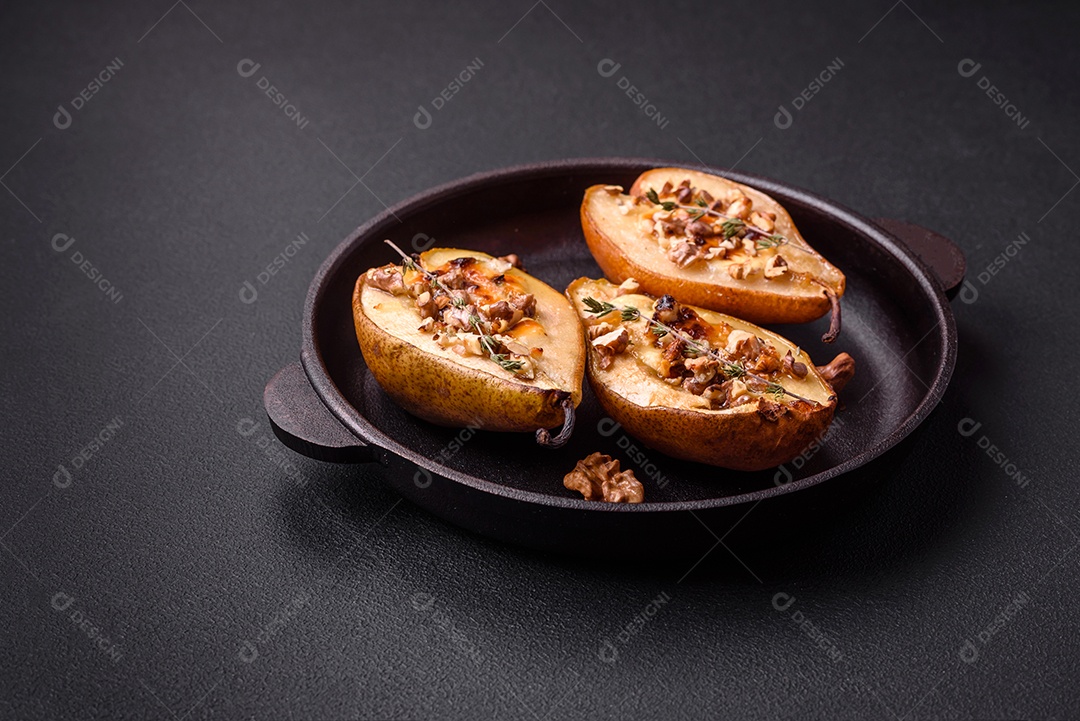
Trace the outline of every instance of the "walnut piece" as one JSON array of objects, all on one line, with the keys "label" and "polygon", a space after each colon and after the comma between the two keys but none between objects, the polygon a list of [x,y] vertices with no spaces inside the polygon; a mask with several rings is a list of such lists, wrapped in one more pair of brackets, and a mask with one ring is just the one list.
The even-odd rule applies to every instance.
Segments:
[{"label": "walnut piece", "polygon": [[706,246],[699,245],[692,241],[683,240],[679,240],[671,244],[666,254],[667,258],[680,267],[685,268],[704,258],[709,250]]},{"label": "walnut piece", "polygon": [[628,278],[619,285],[616,291],[616,296],[620,296],[628,294],[636,294],[640,289],[640,285],[637,280],[632,277]]},{"label": "walnut piece", "polygon": [[777,254],[767,260],[764,270],[764,276],[767,278],[773,278],[781,276],[788,271],[788,263],[781,255]]},{"label": "walnut piece", "polygon": [[585,500],[618,503],[641,503],[644,498],[643,486],[636,478],[632,470],[620,471],[620,462],[607,455],[596,452],[577,462],[575,468],[564,477],[564,485],[567,489],[580,492]]},{"label": "walnut piece", "polygon": [[400,269],[395,266],[391,265],[370,269],[367,273],[367,283],[371,286],[396,295],[407,293]]},{"label": "walnut piece", "polygon": [[592,340],[591,343],[599,355],[598,365],[601,370],[607,370],[614,361],[614,356],[624,351],[629,341],[628,331],[622,326]]},{"label": "walnut piece", "polygon": [[772,232],[775,228],[775,224],[776,214],[768,211],[755,211],[750,212],[749,220],[751,224],[760,229],[766,232]]}]

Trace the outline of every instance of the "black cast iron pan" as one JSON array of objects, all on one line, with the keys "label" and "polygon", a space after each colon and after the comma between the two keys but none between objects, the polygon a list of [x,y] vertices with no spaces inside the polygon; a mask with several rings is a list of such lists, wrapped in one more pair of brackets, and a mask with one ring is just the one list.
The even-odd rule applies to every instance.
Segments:
[{"label": "black cast iron pan", "polygon": [[[734,472],[671,459],[638,443],[604,416],[587,385],[572,440],[557,452],[537,447],[531,434],[503,434],[437,427],[398,409],[369,375],[355,338],[350,299],[356,279],[367,268],[396,260],[382,239],[389,238],[406,250],[421,251],[432,246],[476,249],[499,255],[517,252],[528,271],[559,290],[579,276],[602,277],[584,242],[578,213],[584,189],[596,183],[629,185],[645,169],[679,164],[635,159],[584,159],[523,166],[480,174],[422,193],[379,215],[346,238],[323,264],[310,286],[304,313],[301,363],[285,367],[266,385],[264,403],[278,439],[293,450],[321,460],[378,465],[386,481],[406,498],[455,524],[492,537],[547,550],[599,556],[628,553],[658,556],[697,554],[754,510],[746,525],[773,529],[784,520],[831,503],[840,480],[897,445],[923,421],[941,398],[954,367],[958,336],[946,294],[958,288],[964,273],[963,256],[953,243],[935,233],[901,221],[871,221],[830,201],[776,181],[737,172],[718,171],[729,178],[762,189],[785,206],[808,241],[847,275],[842,335],[831,347],[819,342],[826,319],[807,325],[776,327],[822,365],[843,350],[857,358],[858,374],[841,394],[842,409],[823,443],[783,467],[759,473]],[[595,451],[607,452],[635,471],[646,487],[646,502],[638,505],[585,502],[562,486],[562,479],[578,460]],[[879,461],[870,475],[887,472]]]}]

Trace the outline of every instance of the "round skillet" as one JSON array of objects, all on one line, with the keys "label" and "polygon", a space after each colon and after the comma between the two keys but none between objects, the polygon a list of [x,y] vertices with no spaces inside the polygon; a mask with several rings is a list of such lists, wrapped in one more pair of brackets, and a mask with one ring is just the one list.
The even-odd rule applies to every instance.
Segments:
[{"label": "round skillet", "polygon": [[[753,523],[766,526],[829,502],[828,481],[862,467],[899,443],[924,420],[942,396],[954,368],[957,334],[946,294],[962,282],[964,258],[950,241],[922,228],[897,221],[871,221],[833,202],[773,180],[730,171],[720,174],[764,190],[787,208],[806,240],[847,274],[842,335],[829,347],[819,341],[827,321],[775,328],[824,364],[842,350],[857,360],[857,376],[841,394],[842,409],[823,443],[783,467],[756,473],[735,472],[671,459],[638,443],[603,415],[587,384],[573,439],[557,452],[536,446],[532,434],[500,434],[438,427],[410,416],[392,403],[368,373],[354,334],[350,300],[356,278],[367,268],[396,260],[382,239],[389,238],[409,252],[434,247],[458,247],[520,256],[527,271],[560,290],[579,276],[602,277],[582,237],[578,212],[584,189],[596,183],[629,185],[645,169],[679,164],[639,159],[593,159],[528,165],[475,175],[423,193],[388,210],[356,230],[330,254],[311,283],[304,312],[301,363],[288,365],[268,383],[263,399],[277,437],[295,451],[324,460],[373,464],[400,494],[446,520],[485,535],[542,549],[600,556],[618,552],[651,555],[700,554],[707,529],[719,537],[754,508]],[[587,502],[562,486],[563,476],[594,450],[610,454],[635,472],[646,488],[646,502],[636,505]]]}]

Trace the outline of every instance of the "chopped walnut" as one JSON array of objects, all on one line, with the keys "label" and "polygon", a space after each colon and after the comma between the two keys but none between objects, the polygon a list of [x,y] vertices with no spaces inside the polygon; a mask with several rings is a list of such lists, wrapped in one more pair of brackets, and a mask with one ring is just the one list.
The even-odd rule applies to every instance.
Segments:
[{"label": "chopped walnut", "polygon": [[435,321],[434,317],[427,317],[421,323],[417,330],[427,332],[431,331],[435,325]]},{"label": "chopped walnut", "polygon": [[515,309],[510,306],[508,302],[504,300],[500,300],[495,303],[480,306],[479,310],[483,318],[487,320],[506,319],[514,317]]},{"label": "chopped walnut", "polygon": [[623,187],[618,185],[607,185],[603,187],[604,191],[613,196],[619,196],[623,191]]},{"label": "chopped walnut", "polygon": [[740,358],[747,358],[756,356],[760,348],[760,343],[755,335],[746,331],[736,329],[729,333],[726,345],[726,350],[730,353]]},{"label": "chopped walnut", "polygon": [[392,265],[369,269],[367,276],[367,283],[373,287],[396,295],[405,293],[406,291],[400,269]]},{"label": "chopped walnut", "polygon": [[685,348],[685,343],[680,339],[675,339],[667,344],[661,355],[661,360],[657,370],[658,375],[664,379],[674,378],[677,383],[681,382],[681,378],[684,367],[683,349]]},{"label": "chopped walnut", "polygon": [[433,320],[437,312],[437,307],[433,300],[432,295],[429,291],[424,291],[418,295],[415,302],[420,314],[423,319]]},{"label": "chopped walnut", "polygon": [[463,307],[453,306],[443,314],[443,320],[448,326],[466,329],[471,327],[472,310],[468,307]]},{"label": "chopped walnut", "polygon": [[438,277],[439,283],[444,287],[448,289],[464,289],[468,284],[468,280],[465,273],[461,267],[457,265],[451,265],[447,271],[442,273]]},{"label": "chopped walnut", "polygon": [[658,221],[660,230],[661,230],[664,236],[672,236],[683,235],[686,231],[686,223],[679,219],[667,220],[662,219]]},{"label": "chopped walnut", "polygon": [[787,407],[782,404],[767,399],[763,397],[758,399],[757,404],[757,413],[770,422],[775,422],[788,411]]},{"label": "chopped walnut", "polygon": [[707,246],[699,245],[692,241],[684,240],[680,240],[671,244],[666,254],[667,258],[679,266],[685,268],[704,258],[708,251]]},{"label": "chopped walnut", "polygon": [[564,477],[564,486],[570,490],[580,492],[586,500],[619,503],[641,503],[644,499],[643,485],[637,480],[632,470],[620,471],[620,462],[607,455],[596,452],[577,462],[575,468]]},{"label": "chopped walnut", "polygon": [[758,250],[756,241],[749,238],[743,238],[741,242],[743,250],[751,257],[758,257]]},{"label": "chopped walnut", "polygon": [[512,307],[522,311],[523,315],[527,317],[533,317],[535,314],[536,301],[534,295],[530,293],[511,296],[509,302]]},{"label": "chopped walnut", "polygon": [[687,229],[688,234],[697,237],[710,237],[718,234],[714,227],[710,224],[701,220],[694,220],[688,224]]},{"label": "chopped walnut", "polygon": [[620,296],[630,294],[636,294],[640,289],[640,285],[637,280],[632,277],[628,278],[619,285],[616,291],[616,296]]},{"label": "chopped walnut", "polygon": [[729,392],[729,406],[736,406],[754,402],[755,398],[748,390],[744,382],[740,379],[730,380],[731,385]]},{"label": "chopped walnut", "polygon": [[451,346],[451,350],[462,356],[480,356],[485,355],[480,340],[480,336],[474,333],[464,333],[457,336],[457,342]]},{"label": "chopped walnut", "polygon": [[784,357],[782,367],[787,373],[797,378],[805,378],[808,372],[807,366],[801,362],[795,361],[792,352],[789,350]]},{"label": "chopped walnut", "polygon": [[694,374],[693,379],[696,383],[701,385],[702,389],[715,377],[719,366],[718,360],[706,355],[695,358],[686,359],[684,362],[684,367]]},{"label": "chopped walnut", "polygon": [[776,348],[770,344],[764,343],[761,347],[757,356],[752,363],[748,364],[747,369],[754,373],[763,374],[770,374],[781,369],[782,365],[782,361]]},{"label": "chopped walnut", "polygon": [[772,232],[775,228],[775,224],[776,214],[769,211],[758,211],[756,210],[750,213],[749,222],[756,227],[766,232]]},{"label": "chopped walnut", "polygon": [[773,278],[778,277],[788,272],[788,263],[781,255],[777,254],[769,258],[766,262],[764,270],[764,274],[766,278]]},{"label": "chopped walnut", "polygon": [[747,220],[751,212],[752,202],[749,198],[740,193],[741,196],[732,202],[727,208],[725,212],[729,217],[738,218],[742,220]]},{"label": "chopped walnut", "polygon": [[729,393],[732,387],[732,381],[728,380],[718,384],[714,384],[707,386],[701,394],[703,398],[709,402],[712,409],[722,409],[726,407],[730,401]]},{"label": "chopped walnut", "polygon": [[679,315],[679,305],[671,294],[665,294],[655,301],[653,308],[654,312],[653,318],[659,322],[669,324],[675,322]]},{"label": "chopped walnut", "polygon": [[599,354],[598,364],[601,370],[607,370],[614,361],[614,356],[624,351],[629,341],[629,335],[626,328],[621,327],[592,340],[592,345]]},{"label": "chopped walnut", "polygon": [[661,196],[669,195],[672,191],[673,187],[670,181],[666,181],[662,187],[659,194]]},{"label": "chopped walnut", "polygon": [[745,278],[748,274],[748,270],[746,264],[741,263],[737,264],[728,265],[728,273],[733,279],[738,280]]},{"label": "chopped walnut", "polygon": [[595,325],[589,326],[587,331],[590,340],[598,338],[614,330],[614,326],[607,322],[601,322]]}]

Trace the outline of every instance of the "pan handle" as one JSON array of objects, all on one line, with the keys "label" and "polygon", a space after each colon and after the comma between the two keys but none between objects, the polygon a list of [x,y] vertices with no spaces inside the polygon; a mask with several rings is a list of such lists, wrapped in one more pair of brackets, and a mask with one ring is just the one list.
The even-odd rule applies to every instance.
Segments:
[{"label": "pan handle", "polygon": [[956,296],[964,280],[966,269],[966,262],[963,252],[954,242],[938,233],[909,222],[883,218],[874,220],[880,226],[899,239],[931,268],[937,276],[950,300]]},{"label": "pan handle", "polygon": [[341,463],[365,462],[373,460],[371,448],[347,430],[329,410],[317,395],[300,363],[294,362],[281,369],[267,384],[264,391],[264,405],[275,435],[287,447],[303,455],[319,460]]}]

